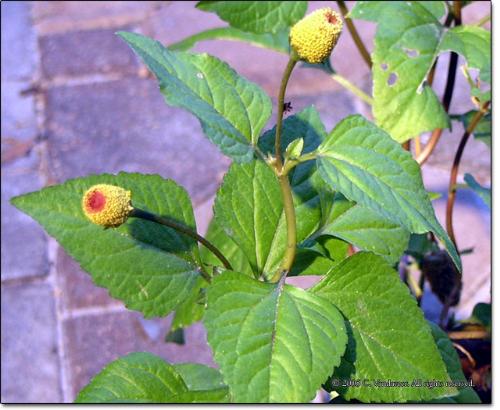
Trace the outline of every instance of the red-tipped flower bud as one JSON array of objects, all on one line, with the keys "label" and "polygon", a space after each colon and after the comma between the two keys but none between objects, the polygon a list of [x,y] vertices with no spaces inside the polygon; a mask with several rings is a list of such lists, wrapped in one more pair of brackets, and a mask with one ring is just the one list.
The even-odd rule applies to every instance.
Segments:
[{"label": "red-tipped flower bud", "polygon": [[82,203],[82,207],[86,217],[94,223],[106,227],[116,227],[124,223],[133,209],[131,205],[131,192],[120,187],[106,184],[99,184],[93,186],[87,190],[83,196]]}]

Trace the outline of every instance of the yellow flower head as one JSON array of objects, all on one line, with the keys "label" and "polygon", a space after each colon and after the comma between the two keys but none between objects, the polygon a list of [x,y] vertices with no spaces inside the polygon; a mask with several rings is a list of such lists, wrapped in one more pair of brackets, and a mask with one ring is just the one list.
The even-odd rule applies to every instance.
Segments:
[{"label": "yellow flower head", "polygon": [[131,192],[120,187],[106,184],[99,184],[93,186],[86,191],[82,199],[82,207],[85,214],[89,220],[96,224],[106,227],[116,227],[124,223],[133,209],[131,205]]},{"label": "yellow flower head", "polygon": [[306,16],[295,24],[291,29],[290,36],[290,42],[292,47],[301,59],[311,64],[320,63],[329,57],[338,40],[342,29],[343,23],[339,14],[330,8],[323,8],[317,10]]}]

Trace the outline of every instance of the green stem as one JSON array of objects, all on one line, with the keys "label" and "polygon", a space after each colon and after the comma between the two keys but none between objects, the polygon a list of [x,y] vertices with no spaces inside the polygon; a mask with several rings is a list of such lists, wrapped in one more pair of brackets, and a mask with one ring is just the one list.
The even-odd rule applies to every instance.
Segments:
[{"label": "green stem", "polygon": [[288,174],[281,174],[278,178],[283,198],[283,203],[285,214],[285,218],[287,225],[287,243],[285,252],[280,267],[271,280],[271,282],[278,282],[282,276],[287,274],[291,268],[295,259],[297,239],[296,236],[296,219],[291,187],[289,181]]},{"label": "green stem", "polygon": [[372,64],[371,57],[356,29],[351,19],[347,15],[349,11],[346,6],[344,1],[338,0],[337,3],[346,23],[348,29],[350,33],[352,38],[356,45],[363,59],[371,70]]},{"label": "green stem", "polygon": [[488,101],[481,108],[481,110],[476,113],[464,133],[457,149],[450,174],[446,212],[446,228],[449,236],[458,251],[453,225],[453,211],[456,194],[456,190],[455,188],[457,180],[459,167],[464,149],[470,135],[473,133],[476,126],[487,112],[490,102]]},{"label": "green stem", "polygon": [[333,74],[332,73],[331,78],[345,88],[350,91],[359,98],[365,102],[370,105],[373,105],[374,101],[372,97],[371,97],[344,77],[338,74]]},{"label": "green stem", "polygon": [[295,257],[296,249],[296,220],[291,187],[289,182],[287,170],[284,169],[281,154],[281,140],[285,93],[287,84],[293,70],[298,60],[296,55],[292,54],[284,71],[278,96],[278,108],[275,141],[275,155],[276,159],[273,165],[274,170],[278,178],[283,200],[283,204],[287,229],[287,244],[284,256],[280,266],[271,279],[271,282],[275,283],[282,279],[286,276],[292,265]]},{"label": "green stem", "polygon": [[491,14],[489,14],[482,17],[482,18],[475,23],[471,24],[475,26],[479,26],[479,27],[483,25],[491,20]]},{"label": "green stem", "polygon": [[317,151],[312,151],[312,152],[305,154],[301,155],[300,157],[286,160],[284,165],[282,169],[282,173],[284,174],[288,174],[293,168],[299,164],[307,161],[316,159],[318,155]]},{"label": "green stem", "polygon": [[288,81],[295,66],[298,60],[294,54],[292,54],[285,69],[281,82],[278,98],[277,117],[276,131],[275,138],[275,149],[276,165],[279,172],[280,172],[283,165],[281,155],[281,139],[283,118],[284,108],[284,100],[286,88]]},{"label": "green stem", "polygon": [[[211,243],[206,239],[188,227],[171,219],[159,216],[137,208],[134,208],[129,217],[134,217],[146,220],[169,227],[190,237],[201,243],[215,255],[222,263],[227,270],[232,270],[231,265],[220,251]],[[202,271],[202,275],[206,280],[210,282],[211,278],[209,275]]]}]

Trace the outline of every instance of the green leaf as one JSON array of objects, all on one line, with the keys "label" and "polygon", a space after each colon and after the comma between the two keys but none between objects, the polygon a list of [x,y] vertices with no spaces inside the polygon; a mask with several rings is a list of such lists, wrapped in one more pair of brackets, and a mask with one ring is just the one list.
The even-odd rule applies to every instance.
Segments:
[{"label": "green leaf", "polygon": [[255,46],[269,49],[288,54],[289,52],[289,42],[288,38],[289,34],[289,29],[282,30],[275,33],[263,33],[261,34],[245,32],[233,27],[221,27],[208,30],[195,34],[169,46],[168,48],[173,51],[186,51],[194,47],[199,41],[216,40],[222,40],[243,41]]},{"label": "green leaf", "polygon": [[480,303],[476,304],[471,315],[475,318],[482,324],[487,328],[491,329],[492,323],[492,307],[491,303]]},{"label": "green leaf", "polygon": [[[438,348],[442,359],[446,365],[447,371],[451,379],[455,383],[468,383],[463,373],[461,363],[458,355],[452,343],[445,332],[437,325],[431,322],[429,322],[433,337]],[[430,403],[446,403],[477,404],[482,402],[476,392],[470,387],[465,386],[461,387],[457,386],[458,390],[458,395],[435,400]]]},{"label": "green leaf", "polygon": [[[283,122],[283,126],[281,142],[281,152],[284,152],[289,144],[293,141],[302,137],[304,141],[303,154],[307,154],[317,149],[321,142],[325,139],[327,134],[318,112],[314,106],[309,106],[296,114],[288,117]],[[300,164],[292,171],[291,180],[291,184],[297,186],[309,179],[314,179],[313,175],[315,172],[315,165],[314,161],[310,161]],[[275,127],[265,132],[259,140],[259,147],[264,153],[268,153],[274,155]],[[314,181],[308,181],[309,185],[317,183]]]},{"label": "green leaf", "polygon": [[[218,248],[230,263],[233,269],[245,274],[252,276],[253,272],[251,267],[247,258],[241,249],[225,232],[222,226],[217,222],[215,217],[211,219],[205,238]],[[204,263],[216,267],[223,268],[223,265],[219,259],[210,251],[206,248],[202,246],[201,253],[202,259]]]},{"label": "green leaf", "polygon": [[348,200],[337,191],[332,198],[323,201],[323,219],[320,228],[313,236],[313,238],[324,235],[330,235],[341,238],[345,241],[351,243],[360,249],[373,252],[382,256],[390,263],[394,263],[398,261],[400,257],[405,250],[410,237],[410,233],[399,225],[368,208],[356,204]]},{"label": "green leaf", "polygon": [[351,208],[347,210],[339,216],[331,223],[325,226],[321,229],[320,233],[338,237],[354,245],[360,249],[372,252],[382,256],[390,263],[394,263],[398,261],[408,245],[410,234],[406,229],[368,208],[353,204]]},{"label": "green leaf", "polygon": [[[309,161],[298,165],[289,175],[293,193],[297,224],[297,239],[298,243],[308,237],[318,228],[321,217],[321,197],[326,186],[316,171],[315,161]],[[326,137],[326,131],[317,111],[314,106],[310,106],[298,113],[285,119],[283,123],[283,130],[281,142],[281,151],[284,152],[287,146],[294,140],[300,138],[304,139],[303,155],[315,150]],[[286,242],[284,238],[286,229],[284,216],[282,216],[279,229],[282,233],[276,236],[276,246],[273,246],[274,254],[268,261],[273,262],[267,265],[267,270],[271,271],[278,268],[279,262],[285,249]],[[264,153],[274,154],[274,143],[275,127],[265,132],[259,141],[259,146]]]},{"label": "green leaf", "polygon": [[482,303],[477,303],[474,307],[471,317],[461,322],[464,322],[462,323],[480,324],[484,326],[491,333],[492,319],[492,309],[491,304],[480,302]]},{"label": "green leaf", "polygon": [[205,309],[204,292],[203,287],[208,285],[204,279],[200,277],[197,283],[193,288],[189,296],[185,299],[176,307],[171,327],[171,333],[186,327],[202,319]]},{"label": "green leaf", "polygon": [[91,381],[78,395],[75,401],[79,403],[98,403],[115,402],[119,400],[123,402],[132,401],[159,403],[172,402],[177,395],[186,392],[187,388],[181,377],[174,368],[158,357],[148,353],[133,353],[110,363],[97,375]]},{"label": "green leaf", "polygon": [[195,6],[201,10],[216,13],[223,20],[227,22],[232,26],[247,32],[262,33],[273,33],[286,28],[292,25],[303,17],[307,9],[307,1],[201,1]]},{"label": "green leaf", "polygon": [[[491,137],[492,123],[491,112],[484,115],[476,126],[473,133],[475,139],[481,141],[485,144],[491,149]],[[449,117],[455,120],[463,122],[464,129],[467,129],[472,119],[477,113],[474,109],[464,114],[460,115],[453,115]]]},{"label": "green leaf", "polygon": [[299,67],[317,69],[322,71],[329,75],[337,74],[334,68],[332,67],[331,62],[329,58],[328,58],[323,61],[324,62],[318,63],[312,63],[302,62]]},{"label": "green leaf", "polygon": [[448,126],[447,116],[435,93],[424,81],[437,55],[443,28],[439,21],[445,10],[444,3],[440,1],[429,2],[417,1],[358,1],[349,14],[353,18],[378,22],[375,38],[375,47],[372,55],[373,91],[374,102],[373,111],[377,124],[399,142],[404,142],[423,132]]},{"label": "green leaf", "polygon": [[471,96],[475,97],[477,101],[477,105],[481,106],[485,104],[486,102],[491,101],[491,89],[484,91],[483,91],[478,87],[472,84],[471,89]]},{"label": "green leaf", "polygon": [[408,152],[382,130],[359,115],[354,115],[346,118],[339,123],[318,149],[317,161],[320,174],[325,181],[334,189],[341,192],[346,198],[374,211],[414,233],[423,233],[431,231],[442,241],[457,267],[461,271],[460,259],[453,244],[437,219],[427,193],[424,188],[419,166]]},{"label": "green leaf", "polygon": [[161,91],[168,104],[184,108],[197,116],[207,137],[220,148],[222,152],[239,162],[248,162],[253,158],[255,146],[261,131],[271,114],[271,100],[261,88],[240,76],[224,62],[206,54],[193,54],[181,52],[173,52],[164,47],[158,42],[138,34],[119,32],[118,35],[124,39],[158,78]]},{"label": "green leaf", "polygon": [[287,146],[287,147],[285,151],[285,156],[284,154],[285,159],[297,159],[301,154],[304,147],[304,142],[303,138],[298,138],[294,140]]},{"label": "green leaf", "polygon": [[373,111],[377,124],[399,142],[404,142],[423,132],[448,126],[447,116],[435,93],[426,83],[426,77],[438,55],[443,52],[453,51],[465,57],[469,66],[480,69],[480,79],[486,82],[491,81],[491,34],[483,28],[471,26],[461,26],[452,28],[447,31],[439,21],[446,9],[443,1],[390,1],[358,1],[350,12],[350,17],[378,22],[375,38],[375,48],[372,55],[374,87],[373,93],[374,99]]},{"label": "green leaf", "polygon": [[255,274],[263,272],[272,246],[274,237],[278,227],[283,210],[281,192],[275,175],[268,165],[258,160],[248,164],[233,164],[225,176],[216,198],[214,209],[216,221],[234,241],[244,253],[252,269]]},{"label": "green leaf", "polygon": [[[268,165],[261,161],[255,161],[249,164],[233,164],[226,175],[217,196],[214,208],[216,223],[222,227],[227,235],[232,239],[245,255],[254,274],[259,275],[263,273],[267,276],[271,276],[278,267],[286,248],[286,226],[281,193],[278,181],[274,173]],[[311,234],[317,227],[320,217],[319,200],[317,192],[311,190],[309,180],[292,179],[292,193],[296,210],[297,228],[297,242],[301,241]]]},{"label": "green leaf", "polygon": [[223,380],[222,376],[218,370],[208,366],[194,363],[173,364],[175,371],[180,374],[188,389],[194,391],[202,391],[219,389],[226,387]]},{"label": "green leaf", "polygon": [[195,230],[196,226],[190,200],[185,190],[170,180],[165,180],[157,175],[128,174],[123,172],[115,175],[106,174],[69,180],[62,184],[11,199],[13,204],[39,222],[92,277],[97,285],[107,288],[111,296],[124,301],[128,308],[142,312],[145,317],[165,316],[188,297],[198,281],[199,273],[196,264],[199,259],[197,244],[194,240],[164,226],[140,219],[131,218],[117,229],[105,229],[90,222],[82,211],[81,202],[84,192],[94,184],[105,183],[120,186],[132,192],[132,202],[134,206],[181,222]]},{"label": "green leaf", "polygon": [[425,234],[411,234],[409,243],[408,248],[406,253],[413,256],[417,260],[419,264],[421,264],[425,255],[431,253],[435,252],[439,252],[439,247],[434,241],[429,238],[429,235]]},{"label": "green leaf", "polygon": [[438,192],[432,192],[428,191],[427,193],[428,193],[429,200],[432,201],[436,200],[442,197],[442,194]]},{"label": "green leaf", "polygon": [[[157,356],[147,353],[132,353],[108,364],[78,395],[75,401],[77,403],[214,403],[227,402],[228,397],[227,388],[200,390],[198,383],[192,383],[194,379],[190,373],[194,370],[199,370],[198,366],[194,368],[183,367],[179,373],[177,368],[167,363]],[[192,389],[185,384],[181,374],[188,375],[189,383],[194,385]],[[202,371],[207,372],[204,368]]]},{"label": "green leaf", "polygon": [[452,51],[462,55],[467,61],[469,68],[475,68],[480,70],[479,78],[484,82],[491,83],[491,32],[483,28],[469,25],[461,25],[448,30],[443,37],[439,47],[439,52]]},{"label": "green leaf", "polygon": [[324,275],[334,266],[347,257],[347,253],[349,245],[347,242],[333,237],[325,236],[317,237],[312,243],[309,239],[305,241],[299,246],[293,266],[288,276],[307,275]]},{"label": "green leaf", "polygon": [[185,340],[184,329],[180,327],[179,328],[173,329],[173,328],[166,334],[165,339],[164,339],[166,343],[174,343],[179,345],[183,345],[185,344]]},{"label": "green leaf", "polygon": [[[346,323],[349,340],[341,365],[327,384],[329,388],[338,391],[346,400],[357,399],[363,402],[399,402],[427,400],[457,393],[455,388],[437,387],[433,389],[410,387],[414,379],[447,381],[449,378],[422,312],[406,286],[401,282],[397,273],[379,256],[369,253],[359,252],[334,267],[325,278],[310,290],[314,294],[321,296],[337,306],[346,319]],[[349,380],[366,380],[372,386],[352,387],[337,387],[334,379]],[[409,387],[391,387],[383,388],[374,386],[377,380],[390,381],[409,382]]]},{"label": "green leaf", "polygon": [[241,274],[228,271],[216,277],[208,291],[208,306],[204,321],[207,329],[208,339],[225,380],[229,387],[234,401],[255,403],[264,402],[307,402],[315,396],[317,390],[339,362],[347,341],[343,318],[334,306],[324,299],[292,286],[284,285],[284,281],[274,284],[260,282]]},{"label": "green leaf", "polygon": [[464,175],[464,179],[467,184],[472,190],[478,194],[488,207],[491,209],[491,189],[487,188],[484,187],[479,184],[471,174],[467,173]]}]

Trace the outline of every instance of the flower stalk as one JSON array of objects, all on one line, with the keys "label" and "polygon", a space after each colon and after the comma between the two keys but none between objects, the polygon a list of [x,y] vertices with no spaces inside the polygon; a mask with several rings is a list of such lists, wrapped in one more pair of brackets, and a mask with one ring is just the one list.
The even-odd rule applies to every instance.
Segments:
[{"label": "flower stalk", "polygon": [[[134,217],[146,220],[169,227],[190,237],[201,243],[215,255],[222,263],[227,270],[232,270],[232,266],[220,251],[213,244],[193,230],[186,226],[171,219],[153,214],[141,209],[134,208],[129,217]],[[211,282],[211,277],[202,270],[202,275],[207,281]]]},{"label": "flower stalk", "polygon": [[281,150],[281,141],[284,107],[284,101],[287,84],[293,70],[298,60],[297,56],[293,52],[284,71],[278,96],[278,108],[275,141],[275,160],[273,163],[273,168],[278,178],[283,200],[283,204],[287,229],[287,244],[285,254],[279,268],[271,279],[271,282],[275,283],[279,281],[281,277],[287,274],[291,267],[295,258],[296,248],[296,219],[291,188],[286,170],[283,165]]}]

